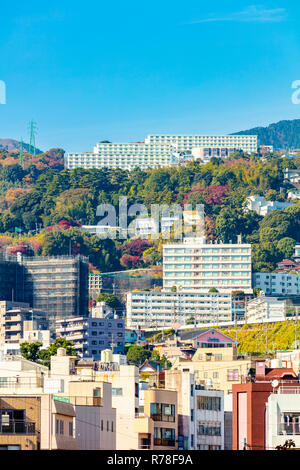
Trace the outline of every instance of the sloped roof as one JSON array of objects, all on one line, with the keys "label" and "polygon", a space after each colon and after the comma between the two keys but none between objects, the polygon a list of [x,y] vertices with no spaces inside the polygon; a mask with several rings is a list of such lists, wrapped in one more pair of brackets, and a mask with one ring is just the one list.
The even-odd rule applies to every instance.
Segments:
[{"label": "sloped roof", "polygon": [[229,340],[233,343],[237,343],[234,339],[214,328],[209,328],[207,329],[195,329],[191,331],[184,331],[180,333],[180,340],[185,341],[190,340],[194,340],[200,337],[206,333],[210,331],[216,331],[223,336]]}]

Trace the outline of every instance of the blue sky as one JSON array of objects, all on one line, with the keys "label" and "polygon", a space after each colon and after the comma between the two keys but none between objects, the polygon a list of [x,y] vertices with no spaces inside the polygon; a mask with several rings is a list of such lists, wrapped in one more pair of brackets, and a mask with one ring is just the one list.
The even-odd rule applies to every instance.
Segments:
[{"label": "blue sky", "polygon": [[50,3],[30,0],[26,2],[16,1],[1,4],[0,55],[0,80],[5,81],[7,90],[6,105],[0,105],[0,138],[28,139],[28,122],[33,118],[38,124],[37,146],[44,150],[53,147],[61,147],[68,151],[91,151],[98,140],[131,141],[142,140],[150,133],[198,134],[217,133],[228,133],[286,119],[300,118],[300,105],[291,104],[292,82],[300,79],[300,1],[277,0],[260,3],[233,1],[200,2],[196,0],[179,1],[171,0],[145,2],[137,1],[120,2],[54,0]]}]

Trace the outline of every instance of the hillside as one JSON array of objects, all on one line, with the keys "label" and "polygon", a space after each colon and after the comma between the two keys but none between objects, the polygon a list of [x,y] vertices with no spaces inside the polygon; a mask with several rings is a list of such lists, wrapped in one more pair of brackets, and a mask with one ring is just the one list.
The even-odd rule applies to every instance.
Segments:
[{"label": "hillside", "polygon": [[[230,327],[218,328],[218,329],[234,339],[237,339],[239,343],[238,349],[239,353],[253,354],[255,352],[263,354],[266,352],[266,346],[269,353],[274,350],[286,350],[292,348],[295,338],[295,324],[292,320],[287,321],[272,323],[244,325],[236,328]],[[299,342],[300,336],[299,328],[300,324],[300,321],[297,322],[297,339]],[[265,335],[268,330],[268,336]]]},{"label": "hillside", "polygon": [[[19,151],[20,146],[20,142],[16,140],[12,139],[1,139],[0,137],[0,149],[4,149],[8,151],[8,152],[12,152]],[[29,151],[29,144],[24,143],[23,146],[23,147],[25,151]],[[44,152],[36,148],[36,154],[40,154]]]},{"label": "hillside", "polygon": [[266,127],[257,127],[250,129],[233,133],[231,135],[243,135],[247,134],[254,135],[258,135],[258,144],[273,145],[275,149],[300,149],[300,119],[296,119],[294,120],[283,120],[276,123],[273,123]]}]

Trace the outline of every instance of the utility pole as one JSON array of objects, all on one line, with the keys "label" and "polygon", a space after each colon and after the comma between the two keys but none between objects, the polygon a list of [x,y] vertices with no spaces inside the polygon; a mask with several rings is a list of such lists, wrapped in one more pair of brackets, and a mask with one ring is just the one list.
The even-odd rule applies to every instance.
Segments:
[{"label": "utility pole", "polygon": [[266,354],[268,351],[268,325],[265,326],[266,332]]}]

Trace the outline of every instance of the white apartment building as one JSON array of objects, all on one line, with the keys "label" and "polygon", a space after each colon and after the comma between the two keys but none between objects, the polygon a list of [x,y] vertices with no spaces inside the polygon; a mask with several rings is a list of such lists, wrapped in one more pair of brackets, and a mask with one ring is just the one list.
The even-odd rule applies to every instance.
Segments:
[{"label": "white apartment building", "polygon": [[195,381],[195,375],[188,372],[173,370],[167,370],[165,373],[165,387],[170,390],[176,390],[178,395],[178,419],[179,427],[178,432],[179,450],[224,450],[224,392],[220,390],[206,389]]},{"label": "white apartment building", "polygon": [[267,321],[282,321],[286,320],[286,301],[282,299],[282,300],[272,297],[266,297],[262,295],[249,301],[248,302],[246,308],[246,315],[247,323],[259,323]]},{"label": "white apartment building", "polygon": [[275,210],[283,210],[291,206],[293,204],[289,203],[274,201],[268,201],[264,199],[266,198],[259,196],[249,196],[247,199],[247,209],[255,211],[258,215],[264,216],[271,212]]},{"label": "white apartment building", "polygon": [[253,286],[262,290],[265,294],[270,295],[281,296],[300,295],[300,274],[280,273],[282,272],[274,273],[253,273]]},{"label": "white apartment building", "polygon": [[232,300],[231,293],[216,293],[186,292],[182,291],[178,292],[167,292],[169,291],[153,292],[144,291],[136,292],[127,293],[127,328],[156,326],[158,327],[171,327],[175,323],[183,326],[187,325],[187,320],[193,319],[192,324],[199,324],[208,323],[217,324],[232,320]]},{"label": "white apartment building", "polygon": [[235,244],[228,243],[206,244],[204,239],[194,238],[187,238],[181,243],[165,244],[163,247],[163,286],[165,290],[170,291],[173,286],[186,291],[208,292],[210,288],[214,287],[221,293],[229,293],[236,290],[241,290],[248,294],[252,294],[251,263],[252,259],[251,250],[251,245],[239,243]]},{"label": "white apartment building", "polygon": [[299,184],[300,182],[300,169],[291,169],[287,168],[285,169],[284,170],[284,179],[289,181],[292,184]]},{"label": "white apartment building", "polygon": [[126,170],[131,170],[137,167],[144,169],[177,164],[188,155],[192,158],[200,158],[197,154],[197,149],[204,147],[213,147],[243,150],[250,153],[257,151],[257,136],[245,135],[206,135],[150,135],[142,142],[122,143],[98,142],[94,148],[94,152],[82,153],[76,153],[70,152],[65,155],[65,168],[71,169],[76,167],[91,168],[120,168]]},{"label": "white apartment building", "polygon": [[271,393],[266,404],[266,450],[274,450],[279,445],[283,445],[287,439],[291,439],[295,442],[295,447],[299,449],[300,445],[300,387],[289,385],[291,386],[279,387],[275,393]]}]

